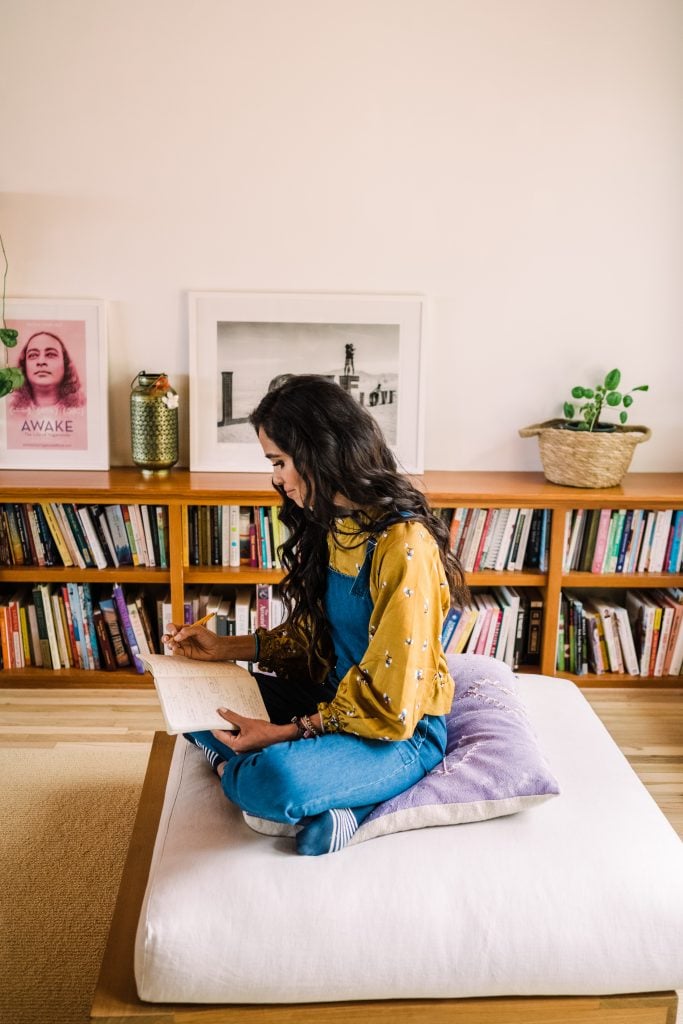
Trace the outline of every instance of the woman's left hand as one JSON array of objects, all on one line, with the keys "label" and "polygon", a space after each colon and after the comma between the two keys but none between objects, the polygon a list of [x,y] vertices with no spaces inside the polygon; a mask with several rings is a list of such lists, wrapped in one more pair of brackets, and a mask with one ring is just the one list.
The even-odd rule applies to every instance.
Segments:
[{"label": "woman's left hand", "polygon": [[217,713],[239,731],[214,730],[213,734],[218,740],[237,753],[261,749],[277,743],[295,739],[297,728],[292,725],[276,725],[271,722],[242,716],[225,708],[220,708]]}]

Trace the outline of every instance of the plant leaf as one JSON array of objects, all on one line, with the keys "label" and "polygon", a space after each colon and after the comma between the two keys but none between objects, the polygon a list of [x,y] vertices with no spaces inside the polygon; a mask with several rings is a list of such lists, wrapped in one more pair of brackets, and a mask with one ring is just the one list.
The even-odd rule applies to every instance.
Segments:
[{"label": "plant leaf", "polygon": [[619,415],[620,422],[623,424],[627,422],[628,417],[628,413],[624,411],[621,411]]},{"label": "plant leaf", "polygon": [[575,386],[577,387],[572,388],[571,393],[572,397],[576,399],[580,399],[587,396],[584,388],[580,386]]},{"label": "plant leaf", "polygon": [[594,397],[595,393],[592,389],[588,388],[584,388],[583,391],[583,397],[588,398],[590,398],[589,399]]},{"label": "plant leaf", "polygon": [[612,369],[605,377],[604,384],[605,388],[611,391],[617,388],[621,379],[621,372],[617,369]]},{"label": "plant leaf", "polygon": [[574,406],[566,401],[563,408],[564,414],[566,418],[571,419],[574,417],[575,411]]},{"label": "plant leaf", "polygon": [[622,400],[622,396],[620,392],[616,391],[610,391],[606,397],[606,402],[608,406],[614,407],[618,406]]},{"label": "plant leaf", "polygon": [[[623,404],[625,408],[630,407],[633,403],[634,400],[630,394],[623,395]],[[620,415],[624,415],[623,413]]]},{"label": "plant leaf", "polygon": [[12,391],[16,390],[22,386],[24,382],[24,376],[21,370],[15,367],[5,367],[0,370],[0,397],[3,397]]},{"label": "plant leaf", "polygon": [[650,390],[648,385],[643,385],[641,386],[635,387],[630,390],[635,391],[646,391]]},{"label": "plant leaf", "polygon": [[577,429],[581,431],[589,431],[590,428],[588,423],[586,422],[581,422],[577,424]]},{"label": "plant leaf", "polygon": [[18,337],[18,330],[7,328],[0,328],[0,338],[6,347],[11,348],[15,347],[17,345]]}]

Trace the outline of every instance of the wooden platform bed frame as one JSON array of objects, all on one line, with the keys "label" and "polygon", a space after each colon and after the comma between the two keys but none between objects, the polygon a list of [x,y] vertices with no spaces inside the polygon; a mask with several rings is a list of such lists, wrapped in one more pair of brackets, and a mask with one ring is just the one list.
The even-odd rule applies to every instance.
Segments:
[{"label": "wooden platform bed frame", "polygon": [[403,1000],[271,1005],[174,1005],[142,1003],[137,995],[133,971],[134,942],[164,797],[175,738],[159,732],[155,736],[99,978],[91,1010],[91,1020],[104,1024],[271,1024],[330,1024],[377,1021],[423,1024],[516,1024],[575,1024],[675,1024],[677,997],[674,991],[604,996]]}]

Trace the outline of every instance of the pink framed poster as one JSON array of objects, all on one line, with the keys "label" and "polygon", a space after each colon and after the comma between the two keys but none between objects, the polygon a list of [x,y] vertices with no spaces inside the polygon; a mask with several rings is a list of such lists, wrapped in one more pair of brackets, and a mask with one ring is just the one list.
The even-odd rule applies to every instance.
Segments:
[{"label": "pink framed poster", "polygon": [[96,300],[8,299],[5,306],[5,326],[18,331],[17,346],[8,351],[9,365],[20,368],[24,378],[23,386],[0,400],[0,467],[19,469],[103,469],[109,468],[106,329],[104,303]]}]

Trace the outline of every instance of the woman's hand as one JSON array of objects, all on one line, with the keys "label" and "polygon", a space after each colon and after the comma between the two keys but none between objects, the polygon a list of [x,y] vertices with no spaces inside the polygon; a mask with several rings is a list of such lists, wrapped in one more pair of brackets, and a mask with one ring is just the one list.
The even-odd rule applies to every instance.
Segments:
[{"label": "woman's hand", "polygon": [[213,661],[222,660],[224,656],[220,649],[220,640],[215,633],[199,625],[192,625],[178,626],[169,622],[161,639],[164,644],[168,645],[173,655],[179,654],[191,659]]},{"label": "woman's hand", "polygon": [[245,717],[221,707],[217,712],[238,731],[214,730],[213,735],[221,742],[237,753],[241,753],[264,748],[277,743],[295,739],[297,735],[297,728],[295,724],[279,725],[263,720]]}]

